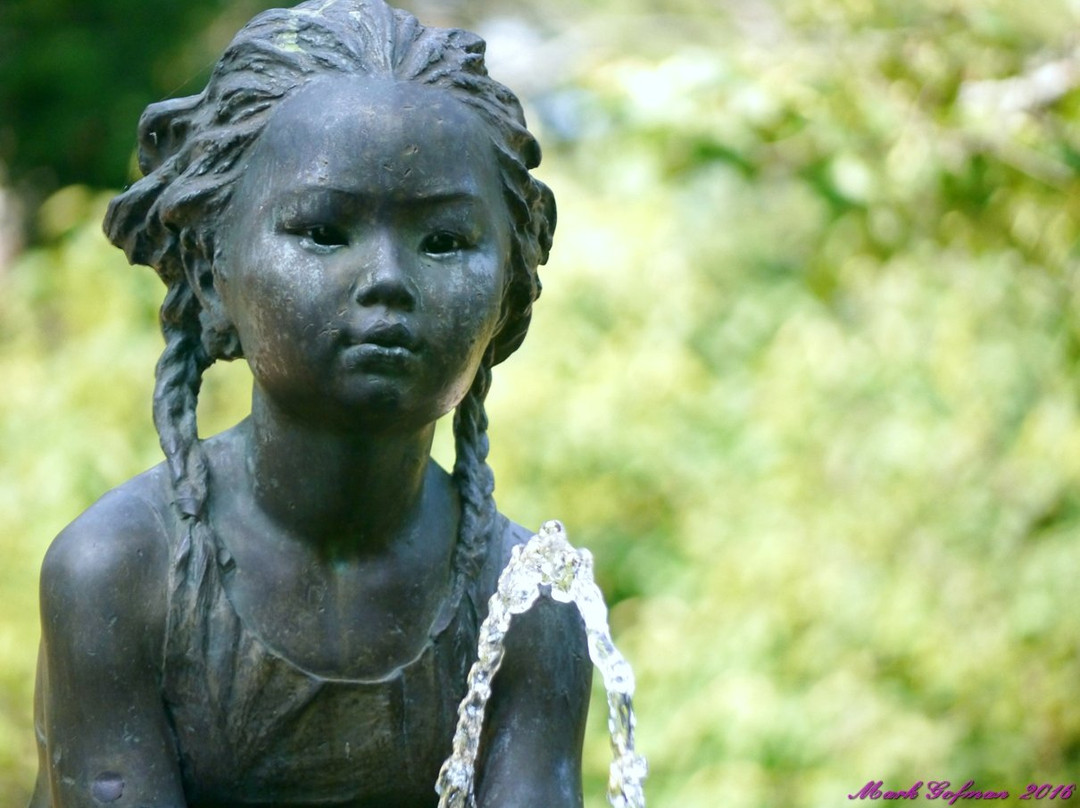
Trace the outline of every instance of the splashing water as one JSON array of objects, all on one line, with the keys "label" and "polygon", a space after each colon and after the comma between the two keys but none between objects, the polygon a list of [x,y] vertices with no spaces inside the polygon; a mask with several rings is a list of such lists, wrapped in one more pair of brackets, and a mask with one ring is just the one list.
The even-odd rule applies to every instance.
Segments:
[{"label": "splashing water", "polygon": [[631,667],[613,644],[607,621],[607,609],[594,578],[591,553],[573,548],[567,540],[562,523],[548,520],[525,545],[516,547],[489,602],[489,613],[479,629],[478,656],[468,675],[468,692],[458,708],[459,720],[453,742],[453,750],[440,772],[435,791],[440,795],[439,808],[475,808],[474,782],[476,761],[485,707],[491,693],[491,684],[504,656],[504,639],[513,615],[527,611],[536,601],[543,587],[550,587],[550,595],[555,601],[576,604],[585,624],[590,658],[600,671],[607,694],[609,712],[608,723],[614,759],[610,767],[608,801],[615,808],[645,808],[642,782],[647,772],[646,760],[635,752],[634,739],[635,719],[631,703],[635,685]]}]

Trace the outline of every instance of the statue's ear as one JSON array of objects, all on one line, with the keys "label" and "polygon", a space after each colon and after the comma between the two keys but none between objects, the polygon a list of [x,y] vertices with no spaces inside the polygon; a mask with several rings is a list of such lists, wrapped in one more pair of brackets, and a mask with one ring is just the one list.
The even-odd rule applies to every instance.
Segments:
[{"label": "statue's ear", "polygon": [[187,280],[200,305],[199,318],[202,333],[201,337],[204,349],[212,359],[232,360],[244,356],[238,335],[227,312],[216,281],[215,264],[217,257],[212,247],[206,240],[195,237],[188,231],[182,236],[182,249],[184,269]]}]

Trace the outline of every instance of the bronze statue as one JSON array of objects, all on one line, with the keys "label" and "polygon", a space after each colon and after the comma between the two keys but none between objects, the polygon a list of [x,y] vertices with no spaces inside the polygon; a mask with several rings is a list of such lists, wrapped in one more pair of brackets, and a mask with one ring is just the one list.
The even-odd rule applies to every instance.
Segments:
[{"label": "bronze statue", "polygon": [[[556,220],[552,193],[529,173],[541,156],[513,94],[486,75],[483,41],[464,31],[432,29],[376,0],[312,0],[292,9],[262,13],[237,34],[200,95],[152,104],[139,122],[139,162],[145,176],[111,202],[104,229],[132,262],[154,267],[168,288],[160,314],[165,347],[157,368],[154,415],[166,461],[105,495],[56,538],[42,568],[42,639],[35,708],[41,767],[31,808],[89,806],[433,806],[438,768],[448,752],[485,605],[512,547],[530,536],[495,509],[483,404],[495,365],[510,355],[525,337]],[[580,754],[591,672],[581,621],[572,607],[549,602],[516,620],[488,708],[476,789],[480,806],[552,808],[581,805]],[[244,357],[255,377],[250,417],[204,442],[197,435],[196,403],[203,372],[216,361]],[[429,458],[435,420],[455,408],[456,463],[448,475]]]}]

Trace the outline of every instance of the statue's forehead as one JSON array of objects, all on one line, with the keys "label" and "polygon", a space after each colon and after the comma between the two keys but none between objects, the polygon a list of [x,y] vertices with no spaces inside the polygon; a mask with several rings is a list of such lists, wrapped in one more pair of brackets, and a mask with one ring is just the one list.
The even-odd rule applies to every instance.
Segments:
[{"label": "statue's forehead", "polygon": [[321,184],[367,192],[428,193],[453,188],[496,191],[500,185],[490,134],[477,113],[444,89],[404,82],[363,77],[343,76],[307,84],[282,101],[257,141],[248,165],[257,179],[253,187],[281,189],[288,186]]},{"label": "statue's forehead", "polygon": [[271,118],[264,135],[268,141],[285,140],[287,146],[294,148],[296,133],[318,140],[355,131],[361,135],[390,135],[431,129],[437,135],[440,131],[470,134],[479,128],[476,115],[444,89],[410,82],[360,76],[333,76],[317,79],[302,86],[281,101]]}]

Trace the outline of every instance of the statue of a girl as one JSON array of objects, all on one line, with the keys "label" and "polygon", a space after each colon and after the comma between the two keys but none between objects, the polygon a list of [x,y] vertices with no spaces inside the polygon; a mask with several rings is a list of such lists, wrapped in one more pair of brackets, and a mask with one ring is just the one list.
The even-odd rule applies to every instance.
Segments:
[{"label": "statue of a girl", "polygon": [[[480,621],[510,549],[530,535],[495,510],[483,405],[493,366],[515,351],[525,335],[556,218],[552,194],[528,173],[540,160],[515,96],[485,74],[482,40],[462,31],[432,29],[376,0],[312,0],[292,10],[269,10],[246,25],[220,59],[204,93],[149,106],[139,126],[141,180],[113,201],[104,227],[132,262],[153,266],[168,287],[160,316],[166,345],[157,370],[154,415],[167,461],[107,494],[61,533],[48,552],[42,571],[42,644],[35,702],[41,769],[31,806],[368,806],[431,806],[439,767],[448,752]],[[489,707],[479,764],[479,806],[580,806],[580,753],[591,671],[580,620],[573,608],[549,602],[516,622]],[[197,437],[196,404],[202,374],[216,360],[247,360],[255,377],[250,418],[205,442]],[[448,475],[429,458],[435,421],[455,407],[456,466]]]}]

